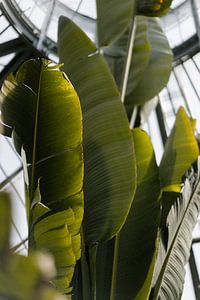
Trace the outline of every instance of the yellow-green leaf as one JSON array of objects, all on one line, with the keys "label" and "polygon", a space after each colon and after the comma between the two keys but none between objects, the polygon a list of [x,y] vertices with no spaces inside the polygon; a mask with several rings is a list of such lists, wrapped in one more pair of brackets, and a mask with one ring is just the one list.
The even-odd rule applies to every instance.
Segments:
[{"label": "yellow-green leaf", "polygon": [[164,191],[176,192],[180,192],[181,185],[181,181],[182,177],[191,165],[197,158],[199,153],[199,149],[194,133],[194,119],[192,123],[191,120],[187,115],[183,107],[181,107],[177,113],[176,120],[170,135],[167,140],[161,162],[159,167],[162,187]]}]

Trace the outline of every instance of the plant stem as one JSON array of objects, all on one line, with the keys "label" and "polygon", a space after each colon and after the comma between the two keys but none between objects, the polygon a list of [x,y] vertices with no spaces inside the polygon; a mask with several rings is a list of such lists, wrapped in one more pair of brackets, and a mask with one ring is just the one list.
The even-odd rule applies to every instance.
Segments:
[{"label": "plant stem", "polygon": [[82,283],[83,295],[83,299],[81,300],[90,300],[90,283],[89,270],[86,258],[85,251],[85,247],[84,234],[82,226],[81,227],[81,246],[82,250],[81,255],[81,267]]},{"label": "plant stem", "polygon": [[120,237],[119,233],[115,238],[114,252],[113,263],[112,279],[111,286],[110,300],[115,300],[116,285],[117,273],[118,258],[119,252],[119,235]]},{"label": "plant stem", "polygon": [[135,34],[136,28],[136,24],[135,17],[133,16],[130,27],[130,31],[128,41],[128,49],[124,64],[124,67],[122,77],[121,94],[121,99],[122,103],[124,103],[126,92],[128,81],[129,74],[131,62],[133,49]]},{"label": "plant stem", "polygon": [[92,300],[96,300],[96,265],[97,253],[98,245],[97,243],[93,245],[89,248],[89,260],[90,266],[91,282],[91,296]]}]

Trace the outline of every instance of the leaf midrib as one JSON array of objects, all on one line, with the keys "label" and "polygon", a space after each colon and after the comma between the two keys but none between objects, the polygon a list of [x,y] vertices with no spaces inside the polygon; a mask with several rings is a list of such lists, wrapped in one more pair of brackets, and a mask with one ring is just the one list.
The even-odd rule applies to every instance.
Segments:
[{"label": "leaf midrib", "polygon": [[42,70],[43,64],[42,66],[42,61],[40,61],[40,70],[38,88],[37,92],[36,105],[35,119],[33,143],[32,161],[31,175],[30,186],[30,204],[32,203],[34,195],[34,185],[35,169],[36,151],[37,142],[37,138],[38,120],[39,110],[40,98],[41,82],[42,74]]},{"label": "leaf midrib", "polygon": [[158,299],[159,294],[162,284],[165,272],[167,268],[168,263],[172,252],[175,244],[177,240],[178,235],[184,221],[185,221],[185,217],[189,210],[190,206],[193,201],[193,199],[195,195],[198,191],[200,187],[200,181],[196,186],[194,190],[191,194],[190,200],[191,199],[188,203],[187,208],[186,208],[184,213],[178,226],[176,232],[174,236],[167,254],[165,259],[159,276],[158,279],[158,281],[161,276],[161,278],[160,283],[158,288],[157,289],[156,288],[157,292],[155,296],[154,299]]}]

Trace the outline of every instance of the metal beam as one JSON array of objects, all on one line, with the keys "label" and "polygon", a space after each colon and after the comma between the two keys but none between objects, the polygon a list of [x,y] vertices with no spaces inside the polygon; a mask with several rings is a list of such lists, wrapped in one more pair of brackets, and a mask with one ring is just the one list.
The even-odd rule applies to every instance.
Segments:
[{"label": "metal beam", "polygon": [[156,113],[159,126],[160,130],[160,132],[162,139],[163,145],[165,145],[167,138],[167,134],[164,121],[164,116],[163,114],[161,105],[159,101],[161,100],[159,99],[156,109]]},{"label": "metal beam", "polygon": [[200,22],[198,12],[198,10],[195,0],[190,0],[191,8],[193,17],[196,30],[197,36],[198,36],[199,44],[200,46]]},{"label": "metal beam", "polygon": [[20,37],[3,43],[1,44],[0,45],[0,57],[13,53],[17,53],[25,49],[26,46]]}]

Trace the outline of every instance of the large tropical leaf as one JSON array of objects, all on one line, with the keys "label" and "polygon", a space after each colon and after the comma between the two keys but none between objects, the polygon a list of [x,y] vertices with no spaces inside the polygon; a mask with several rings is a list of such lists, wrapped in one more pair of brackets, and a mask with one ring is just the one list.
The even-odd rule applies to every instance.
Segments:
[{"label": "large tropical leaf", "polygon": [[160,206],[161,192],[158,168],[156,164],[153,148],[150,140],[147,134],[140,129],[134,129],[133,134],[136,154],[137,170],[137,188],[133,203],[125,224],[119,234],[118,241],[116,245],[118,248],[115,254],[117,257],[115,264],[114,271],[116,271],[114,283],[113,299],[141,299],[139,300],[147,299],[150,292],[157,249],[157,238],[160,219]]},{"label": "large tropical leaf", "polygon": [[[148,37],[148,19],[140,16],[135,17],[136,27],[131,63],[130,67],[128,83],[127,88],[127,94],[131,92],[135,89],[139,82],[145,70],[148,65],[151,54],[151,46]],[[105,56],[113,59],[114,70],[114,75],[117,83],[119,87],[121,86],[122,82],[121,83],[124,64],[125,57],[126,57],[128,41],[128,31],[125,32],[121,38],[120,38],[114,43],[104,50],[104,54]]]},{"label": "large tropical leaf", "polygon": [[103,46],[107,46],[115,40],[117,40],[120,35],[127,30],[133,17],[134,11],[134,0],[127,0],[123,1],[117,0],[112,1],[102,0],[96,0],[97,10],[97,24],[98,44],[101,48]]},{"label": "large tropical leaf", "polygon": [[[83,215],[83,197],[82,190],[83,176],[82,147],[81,143],[82,139],[81,109],[78,97],[74,89],[64,74],[60,71],[56,70],[57,66],[51,66],[49,61],[43,60],[31,60],[23,64],[15,76],[9,76],[3,85],[1,93],[2,113],[2,119],[5,124],[11,128],[14,141],[16,148],[20,154],[22,147],[25,151],[29,172],[29,197],[30,201],[29,206],[32,210],[29,221],[30,241],[30,246],[47,249],[53,253],[58,269],[57,279],[58,287],[63,291],[68,291],[69,287],[69,276],[71,276],[75,261],[79,256],[77,251],[77,239],[80,239],[79,231]],[[68,250],[67,242],[70,238],[71,251],[73,254],[73,259],[67,261],[59,254]],[[39,203],[35,203],[36,195],[38,189],[41,199]],[[53,239],[57,233],[61,241],[56,244]]]},{"label": "large tropical leaf", "polygon": [[113,79],[103,58],[97,51],[96,47],[82,31],[69,19],[61,17],[59,24],[58,45],[58,49],[60,60],[65,63],[63,68],[67,73],[78,93],[80,98],[83,113],[84,153],[85,169],[84,186],[85,208],[84,217],[84,224],[86,244],[90,244],[95,242],[108,240],[118,232],[124,223],[132,202],[135,188],[135,168],[133,142],[127,118],[117,89]]},{"label": "large tropical leaf", "polygon": [[116,41],[129,27],[132,20],[136,14],[152,17],[156,17],[161,16],[167,13],[170,7],[172,0],[164,0],[166,1],[158,0],[128,0],[124,1],[116,0],[112,1],[100,0],[96,0],[97,12],[97,26],[98,44],[100,47],[107,46],[114,41]]},{"label": "large tropical leaf", "polygon": [[176,120],[170,135],[166,143],[164,153],[159,167],[162,187],[166,191],[170,191],[179,192],[181,187],[181,179],[184,174],[188,169],[193,162],[197,159],[199,152],[198,144],[194,135],[195,125],[195,121],[190,119],[187,115],[183,107],[181,107],[177,113]]},{"label": "large tropical leaf", "polygon": [[[140,76],[140,79],[136,87],[130,76],[129,88],[127,91],[125,99],[125,105],[128,107],[132,106],[136,104],[140,105],[151,99],[159,93],[166,85],[170,75],[172,67],[172,52],[166,37],[162,29],[159,19],[155,18],[148,18],[142,17],[139,19],[142,23],[142,19],[149,24],[145,27],[147,28],[143,27],[143,30],[147,30],[147,37],[151,46],[151,49],[150,58],[146,67],[145,70],[141,67],[143,70],[142,76]],[[146,50],[150,50],[143,47],[140,50],[142,56],[146,55]],[[133,52],[133,61],[134,59],[134,50]],[[134,75],[134,67],[132,71]],[[132,89],[130,88],[132,83]]]},{"label": "large tropical leaf", "polygon": [[164,299],[176,300],[181,299],[182,290],[184,281],[185,269],[184,267],[189,258],[192,236],[192,232],[198,217],[200,210],[200,161],[198,158],[198,161],[186,175],[183,188],[180,195],[171,210],[168,217],[169,229],[169,241],[164,263],[160,262],[162,266],[159,276],[156,283],[153,299],[159,299],[166,300]]}]

